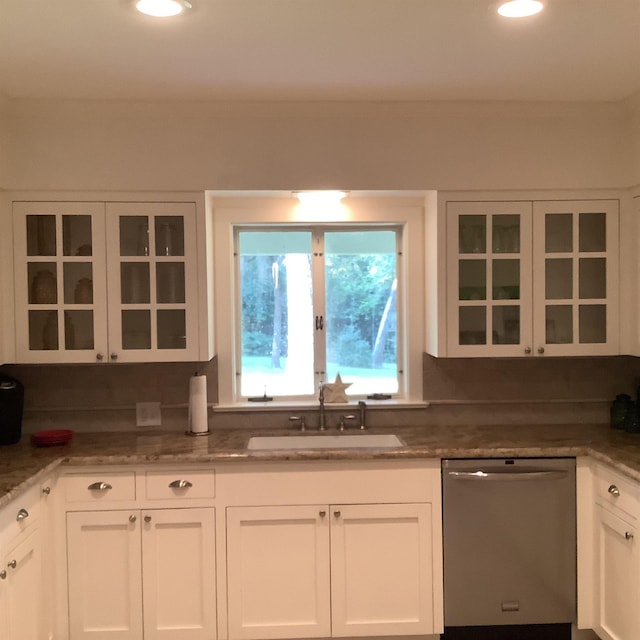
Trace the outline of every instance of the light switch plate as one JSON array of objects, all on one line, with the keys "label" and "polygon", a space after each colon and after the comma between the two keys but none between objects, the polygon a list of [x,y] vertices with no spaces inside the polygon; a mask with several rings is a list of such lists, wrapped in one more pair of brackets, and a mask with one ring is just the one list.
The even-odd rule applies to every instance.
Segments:
[{"label": "light switch plate", "polygon": [[136,404],[136,426],[161,426],[161,410],[159,402],[140,402]]}]

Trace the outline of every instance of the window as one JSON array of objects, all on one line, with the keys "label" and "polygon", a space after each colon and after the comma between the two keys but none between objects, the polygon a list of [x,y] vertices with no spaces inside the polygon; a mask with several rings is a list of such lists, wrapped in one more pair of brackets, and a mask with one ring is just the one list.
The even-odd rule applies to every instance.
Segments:
[{"label": "window", "polygon": [[320,381],[333,382],[338,374],[348,386],[347,395],[354,400],[375,393],[389,394],[397,401],[422,401],[422,359],[424,348],[424,232],[422,199],[416,197],[350,198],[338,210],[309,216],[292,197],[239,197],[214,195],[209,203],[214,229],[215,329],[220,405],[235,405],[256,397],[273,397],[275,402],[316,401]]},{"label": "window", "polygon": [[238,397],[267,396],[281,397],[313,395],[321,382],[334,380],[338,374],[349,384],[347,395],[362,396],[375,393],[396,394],[400,388],[397,343],[397,257],[401,239],[401,228],[356,227],[337,229],[318,227],[292,229],[270,226],[258,229],[235,228],[236,280],[239,292],[240,329],[236,336]]}]

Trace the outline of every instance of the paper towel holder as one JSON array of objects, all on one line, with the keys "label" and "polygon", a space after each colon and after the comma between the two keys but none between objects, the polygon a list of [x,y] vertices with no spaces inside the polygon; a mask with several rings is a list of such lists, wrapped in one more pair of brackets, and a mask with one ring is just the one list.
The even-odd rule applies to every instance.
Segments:
[{"label": "paper towel holder", "polygon": [[188,430],[184,433],[189,436],[208,436],[211,434],[211,430],[209,428],[207,431],[201,432],[194,432],[190,430]]}]

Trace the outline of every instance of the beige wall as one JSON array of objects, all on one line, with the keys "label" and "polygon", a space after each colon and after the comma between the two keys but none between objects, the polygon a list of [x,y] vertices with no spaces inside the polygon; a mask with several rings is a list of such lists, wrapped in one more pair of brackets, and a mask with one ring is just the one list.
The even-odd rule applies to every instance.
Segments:
[{"label": "beige wall", "polygon": [[630,186],[632,179],[628,107],[615,104],[423,103],[186,104],[151,104],[9,101],[5,106],[2,125],[8,140],[1,153],[10,159],[3,169],[1,186],[9,189],[82,190],[160,190],[345,188],[354,189],[545,189],[613,188]]}]

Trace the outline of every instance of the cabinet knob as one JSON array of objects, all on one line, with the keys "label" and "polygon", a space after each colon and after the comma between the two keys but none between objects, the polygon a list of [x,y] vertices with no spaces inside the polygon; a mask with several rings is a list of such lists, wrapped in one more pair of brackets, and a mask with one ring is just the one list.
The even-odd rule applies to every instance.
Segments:
[{"label": "cabinet knob", "polygon": [[179,489],[190,488],[193,486],[191,482],[187,480],[175,480],[168,484],[169,488],[177,488]]},{"label": "cabinet knob", "polygon": [[617,486],[613,484],[611,484],[608,488],[608,493],[615,497],[616,497],[620,496],[620,492]]},{"label": "cabinet knob", "polygon": [[341,513],[338,509],[337,511],[334,511],[334,516],[335,518],[339,518],[341,517]]},{"label": "cabinet knob", "polygon": [[545,350],[544,347],[540,346],[537,350],[538,354],[544,354]]},{"label": "cabinet knob", "polygon": [[320,518],[324,518],[326,516],[326,512],[325,510],[321,510],[320,512],[319,510],[319,516]]},{"label": "cabinet knob", "polygon": [[524,350],[524,353],[528,355],[529,353],[530,355],[532,351],[531,347],[527,346]]},{"label": "cabinet knob", "polygon": [[10,561],[7,566],[10,568],[15,569],[17,565],[17,561],[14,559]]},{"label": "cabinet knob", "polygon": [[110,354],[110,359],[113,361],[117,360],[118,356],[118,354],[114,352]]},{"label": "cabinet knob", "polygon": [[138,518],[134,515],[132,513],[129,517],[129,521],[132,523],[135,523],[137,519]]},{"label": "cabinet knob", "polygon": [[1,570],[0,573],[0,578],[1,580],[5,580],[7,576],[7,574],[6,570]]},{"label": "cabinet knob", "polygon": [[17,521],[19,522],[29,517],[29,513],[26,509],[22,508],[18,511],[16,518]]},{"label": "cabinet knob", "polygon": [[104,356],[101,352],[97,352],[99,353],[96,353],[96,360],[98,361],[102,361],[104,357]]},{"label": "cabinet knob", "polygon": [[42,492],[43,494],[48,496],[51,492],[51,488],[48,486],[46,486],[42,488]]},{"label": "cabinet knob", "polygon": [[150,515],[145,515],[144,517],[144,521],[147,523],[151,522],[152,518]]},{"label": "cabinet knob", "polygon": [[625,539],[627,540],[631,540],[634,538],[634,534],[631,532],[627,531],[626,533],[625,531]]},{"label": "cabinet knob", "polygon": [[110,484],[103,482],[94,482],[88,486],[88,490],[93,491],[107,491],[112,489],[112,486]]}]

